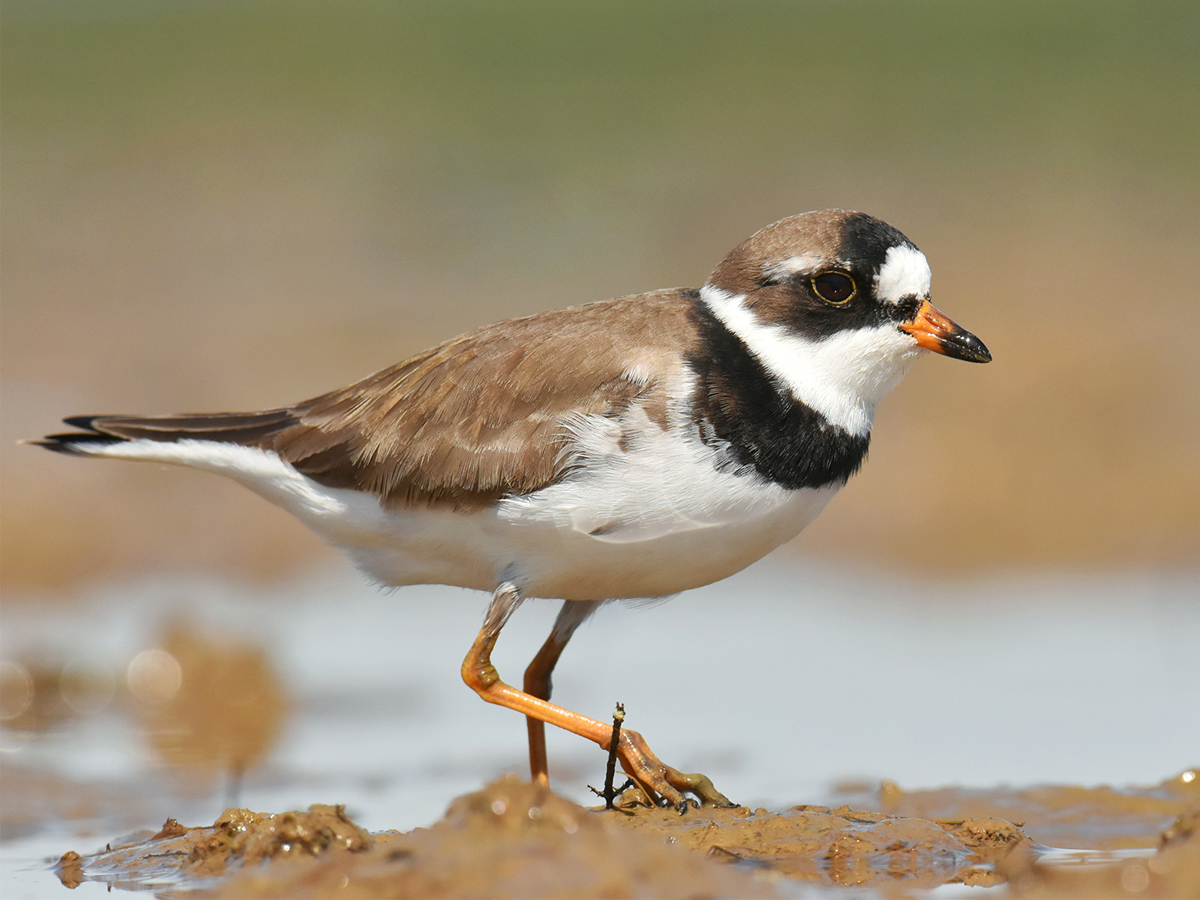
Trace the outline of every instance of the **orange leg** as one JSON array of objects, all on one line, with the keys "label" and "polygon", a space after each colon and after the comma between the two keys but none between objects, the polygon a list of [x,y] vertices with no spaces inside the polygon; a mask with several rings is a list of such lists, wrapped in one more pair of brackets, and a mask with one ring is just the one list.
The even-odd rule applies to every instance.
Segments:
[{"label": "orange leg", "polygon": [[[540,722],[558,726],[591,740],[607,751],[612,733],[611,724],[586,717],[502,682],[489,657],[501,630],[523,599],[514,586],[505,583],[496,590],[481,630],[462,665],[463,680],[486,701],[512,709]],[[618,754],[623,768],[652,801],[661,800],[682,810],[686,806],[685,792],[693,793],[706,805],[733,806],[704,775],[688,775],[664,764],[652,753],[643,738],[635,731],[623,730],[619,740]],[[540,671],[544,670],[547,690],[552,663],[535,665],[535,687]],[[556,660],[562,646],[547,652],[545,660]],[[544,769],[544,741],[541,748]],[[535,770],[535,779],[544,776]]]},{"label": "orange leg", "polygon": [[[552,688],[551,674],[564,648],[580,625],[602,604],[598,601],[564,601],[551,633],[526,670],[524,676],[524,692],[545,702],[550,699]],[[527,716],[531,773],[534,782],[543,786],[549,785],[544,722],[532,716]]]}]

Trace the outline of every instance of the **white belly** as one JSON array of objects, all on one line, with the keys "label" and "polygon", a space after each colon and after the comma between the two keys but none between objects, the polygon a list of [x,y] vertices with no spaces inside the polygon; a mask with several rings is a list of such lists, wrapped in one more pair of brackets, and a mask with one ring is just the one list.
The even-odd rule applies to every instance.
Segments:
[{"label": "white belly", "polygon": [[[558,483],[529,495],[502,500],[496,508],[469,514],[427,509],[381,510],[373,500],[347,491],[330,491],[361,525],[352,533],[327,533],[328,539],[344,548],[362,569],[385,584],[445,583],[489,591],[505,580],[516,584],[526,595],[581,600],[660,596],[707,584],[735,573],[795,536],[818,515],[841,485],[817,489],[788,490],[764,480],[754,472],[718,466],[719,454],[695,437],[687,440],[642,421],[633,422],[636,440],[630,441],[630,423],[597,418],[576,423],[570,475]],[[321,520],[309,523],[324,534]]]},{"label": "white belly", "polygon": [[[787,501],[754,517],[705,525],[646,538],[617,542],[547,522],[514,520],[492,510],[463,515],[441,510],[409,510],[382,514],[371,527],[330,536],[367,574],[388,585],[440,583],[491,591],[504,580],[517,584],[527,596],[585,600],[660,596],[707,584],[732,575],[798,534],[823,508],[836,489],[794,491]],[[348,498],[356,505],[367,498],[360,495]]]},{"label": "white belly", "polygon": [[601,421],[591,433],[582,426],[571,476],[531,495],[503,500],[495,507],[469,513],[427,508],[384,509],[375,496],[358,491],[325,487],[299,473],[273,452],[210,441],[132,441],[104,447],[100,455],[183,464],[227,475],[292,513],[327,541],[345,551],[366,574],[386,585],[440,583],[488,591],[511,581],[528,596],[589,600],[660,596],[707,584],[735,573],[790,539],[815,519],[841,485],[791,491],[765,481],[752,472],[720,471],[713,451],[698,441],[682,441],[655,427],[643,430],[634,447],[607,447],[608,425]]}]

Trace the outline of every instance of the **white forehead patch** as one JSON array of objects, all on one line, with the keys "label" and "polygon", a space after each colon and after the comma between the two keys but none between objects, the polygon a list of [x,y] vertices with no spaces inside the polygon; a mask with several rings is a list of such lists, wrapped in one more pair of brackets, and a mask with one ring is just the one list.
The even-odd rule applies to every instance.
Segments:
[{"label": "white forehead patch", "polygon": [[784,280],[798,273],[816,268],[826,261],[818,254],[805,254],[788,257],[769,266],[765,272],[768,278],[775,280]]},{"label": "white forehead patch", "polygon": [[882,302],[895,304],[904,298],[914,296],[925,299],[929,295],[931,283],[931,270],[924,254],[910,246],[895,246],[889,249],[884,263],[877,273],[875,280],[875,296]]}]

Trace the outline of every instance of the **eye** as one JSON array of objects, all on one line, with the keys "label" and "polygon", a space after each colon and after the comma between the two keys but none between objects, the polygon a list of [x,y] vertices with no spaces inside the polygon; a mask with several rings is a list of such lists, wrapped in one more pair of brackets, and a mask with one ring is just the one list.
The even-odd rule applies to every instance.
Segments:
[{"label": "eye", "polygon": [[856,285],[852,277],[845,273],[839,272],[828,272],[815,276],[811,280],[811,285],[814,292],[823,300],[831,305],[840,306],[849,302],[856,294],[857,290]]}]

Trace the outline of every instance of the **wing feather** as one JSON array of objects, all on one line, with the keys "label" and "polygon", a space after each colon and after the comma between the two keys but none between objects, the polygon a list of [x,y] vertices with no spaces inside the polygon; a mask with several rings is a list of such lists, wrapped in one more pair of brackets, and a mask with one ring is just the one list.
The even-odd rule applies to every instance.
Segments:
[{"label": "wing feather", "polygon": [[673,290],[549,312],[481,329],[445,343],[357,383],[296,405],[294,423],[272,435],[269,446],[300,471],[325,484],[369,490],[391,503],[478,507],[505,495],[529,493],[561,479],[566,467],[563,450],[570,436],[568,422],[585,415],[613,416],[640,402],[656,410],[665,409],[664,391],[692,339],[691,292]]}]

